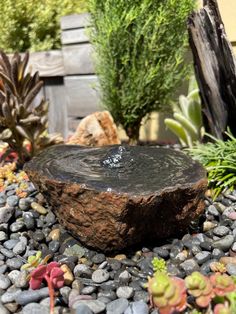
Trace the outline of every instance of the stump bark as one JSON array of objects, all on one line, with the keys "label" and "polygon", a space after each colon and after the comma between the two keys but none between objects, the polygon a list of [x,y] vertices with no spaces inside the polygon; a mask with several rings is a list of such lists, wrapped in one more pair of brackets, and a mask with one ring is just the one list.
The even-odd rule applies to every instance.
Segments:
[{"label": "stump bark", "polygon": [[227,38],[217,2],[216,0],[205,0],[203,8],[191,15],[188,22],[188,26],[190,42],[190,46],[193,54],[195,73],[199,86],[203,104],[203,109],[207,129],[211,134],[220,139],[224,139],[224,133],[228,125],[234,135],[236,136],[236,61],[231,44]]},{"label": "stump bark", "polygon": [[91,247],[104,251],[118,250],[142,242],[155,241],[159,239],[185,232],[191,221],[201,214],[204,208],[203,196],[207,186],[206,172],[199,163],[182,153],[171,149],[139,146],[110,146],[98,148],[91,148],[74,145],[58,145],[45,151],[25,165],[25,170],[32,181],[44,195],[63,226],[82,242]]}]

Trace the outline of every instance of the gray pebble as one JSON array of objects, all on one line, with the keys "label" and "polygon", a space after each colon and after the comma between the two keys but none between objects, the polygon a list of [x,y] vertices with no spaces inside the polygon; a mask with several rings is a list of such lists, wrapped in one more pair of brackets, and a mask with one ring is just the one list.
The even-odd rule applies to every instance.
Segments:
[{"label": "gray pebble", "polygon": [[0,224],[5,223],[7,223],[14,214],[15,210],[13,207],[5,206],[6,207],[1,207],[0,210]]},{"label": "gray pebble", "polygon": [[210,205],[207,210],[207,211],[209,214],[214,216],[217,217],[219,216],[219,213],[217,209],[214,205]]},{"label": "gray pebble", "polygon": [[23,270],[21,271],[17,270],[13,270],[8,274],[9,278],[14,286],[18,288],[24,288],[28,286],[28,282],[27,277],[28,279],[28,274],[27,272]]},{"label": "gray pebble", "polygon": [[23,314],[45,314],[49,313],[47,308],[40,304],[36,303],[31,303],[27,304],[24,308],[23,306],[22,313]]},{"label": "gray pebble", "polygon": [[150,298],[149,293],[146,291],[141,290],[139,291],[135,291],[133,299],[135,300],[133,301],[139,301],[141,300],[145,302],[146,303],[148,303]]},{"label": "gray pebble", "polygon": [[16,296],[22,292],[21,289],[17,289],[19,288],[15,289],[14,291],[8,291],[1,296],[1,302],[4,304],[14,302],[16,297],[18,297]]},{"label": "gray pebble", "polygon": [[8,277],[2,274],[0,274],[0,289],[6,290],[11,284],[11,282]]},{"label": "gray pebble", "polygon": [[236,264],[232,264],[230,263],[226,265],[226,269],[228,274],[232,276],[236,276]]},{"label": "gray pebble", "polygon": [[8,235],[3,231],[0,231],[0,241],[4,241],[8,239]]},{"label": "gray pebble", "polygon": [[226,236],[230,231],[230,229],[228,227],[224,226],[219,226],[213,229],[213,234],[220,237]]},{"label": "gray pebble", "polygon": [[60,242],[58,241],[56,241],[54,240],[50,242],[48,246],[50,248],[48,249],[55,253],[56,252],[59,250],[60,246]]},{"label": "gray pebble", "polygon": [[75,312],[75,314],[93,314],[93,313],[90,309],[86,304],[80,304],[76,307]]},{"label": "gray pebble", "polygon": [[1,248],[0,251],[2,254],[8,258],[10,258],[14,257],[14,253],[12,251],[5,248]]},{"label": "gray pebble", "polygon": [[1,265],[0,268],[0,274],[4,274],[5,273],[7,269],[7,265],[5,264],[3,265]]},{"label": "gray pebble", "polygon": [[101,283],[107,281],[109,279],[109,275],[108,271],[102,269],[99,269],[95,270],[92,274],[92,280],[96,283]]},{"label": "gray pebble", "polygon": [[81,291],[81,294],[89,295],[95,292],[97,288],[95,287],[97,286],[88,286],[84,287]]},{"label": "gray pebble", "polygon": [[106,290],[108,291],[100,291],[97,296],[100,298],[103,297],[109,298],[110,299],[109,303],[110,302],[114,300],[117,299],[117,296],[115,292],[111,290]]},{"label": "gray pebble", "polygon": [[13,250],[14,254],[19,255],[23,254],[25,252],[27,244],[25,242],[21,241],[20,241],[14,246]]},{"label": "gray pebble", "polygon": [[199,271],[199,266],[195,260],[193,259],[189,259],[180,264],[180,267],[185,271],[186,275],[190,275],[191,273],[195,271]]},{"label": "gray pebble", "polygon": [[134,292],[134,289],[132,287],[126,286],[122,286],[118,288],[116,292],[118,298],[122,298],[129,299],[133,296]]},{"label": "gray pebble", "polygon": [[24,223],[27,229],[33,229],[35,225],[35,221],[32,213],[30,212],[24,212],[22,216],[23,218]]},{"label": "gray pebble", "polygon": [[106,258],[104,254],[100,253],[101,254],[95,254],[92,258],[92,262],[96,264],[100,264],[106,260]]},{"label": "gray pebble", "polygon": [[111,302],[106,305],[107,314],[123,314],[128,307],[128,303],[129,304],[127,299],[121,298],[123,299],[117,299]]},{"label": "gray pebble", "polygon": [[97,300],[77,300],[72,306],[73,309],[76,309],[79,305],[83,304],[88,306],[92,312],[96,314],[104,312],[106,305],[103,303]]},{"label": "gray pebble", "polygon": [[9,268],[11,270],[20,269],[23,264],[23,260],[17,257],[9,259],[6,262],[6,264]]},{"label": "gray pebble", "polygon": [[196,255],[195,254],[195,258],[198,264],[201,265],[211,258],[211,253],[207,251],[203,251],[201,252]]},{"label": "gray pebble", "polygon": [[12,195],[8,197],[7,196],[7,201],[6,201],[8,206],[11,207],[15,207],[17,206],[19,201],[19,197],[16,195]]},{"label": "gray pebble", "polygon": [[15,300],[18,304],[23,305],[25,305],[32,302],[37,302],[44,298],[48,297],[49,296],[49,292],[47,287],[36,290],[33,290],[23,291],[19,294],[16,296]]},{"label": "gray pebble", "polygon": [[92,271],[89,266],[83,264],[79,264],[77,265],[76,265],[73,271],[75,276],[78,277],[87,278],[91,278],[92,272]]},{"label": "gray pebble", "polygon": [[217,248],[222,250],[223,251],[227,251],[232,245],[234,241],[234,236],[230,235],[226,235],[225,237],[219,240],[217,240],[214,242],[213,243],[213,248]]},{"label": "gray pebble", "polygon": [[11,239],[6,241],[3,243],[3,245],[4,247],[9,250],[12,250],[19,241],[20,240],[15,239]]},{"label": "gray pebble", "polygon": [[124,271],[120,273],[119,277],[118,277],[120,282],[124,284],[128,283],[130,280],[132,276],[130,274],[127,270],[124,270]]},{"label": "gray pebble", "polygon": [[22,209],[20,210],[25,211],[29,209],[30,207],[30,201],[26,198],[21,198],[19,201],[18,205],[19,209]]},{"label": "gray pebble", "polygon": [[15,222],[10,225],[10,230],[13,232],[17,232],[23,229],[24,225],[25,227],[24,221],[20,220],[19,220]]},{"label": "gray pebble", "polygon": [[69,287],[65,286],[65,287],[60,288],[60,293],[63,299],[64,303],[68,304],[69,296],[70,293],[72,289]]},{"label": "gray pebble", "polygon": [[141,301],[136,301],[138,302],[132,302],[126,310],[125,310],[124,314],[148,314],[149,312],[149,308],[147,304],[145,302]]}]

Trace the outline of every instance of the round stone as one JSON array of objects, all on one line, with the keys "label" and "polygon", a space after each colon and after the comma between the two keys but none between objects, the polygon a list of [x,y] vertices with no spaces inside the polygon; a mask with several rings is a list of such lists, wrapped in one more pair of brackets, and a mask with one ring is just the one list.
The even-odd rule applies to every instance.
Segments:
[{"label": "round stone", "polygon": [[226,236],[222,238],[219,240],[214,241],[212,246],[214,247],[212,248],[216,248],[220,249],[225,252],[225,251],[229,250],[229,249],[232,245],[234,242],[234,236],[230,235],[226,235]]},{"label": "round stone", "polygon": [[130,303],[129,307],[125,310],[124,314],[147,314],[149,313],[149,309],[147,304],[145,302],[141,301],[136,301],[138,302],[134,302]]},{"label": "round stone", "polygon": [[213,229],[213,234],[220,237],[226,236],[230,231],[230,229],[228,227],[224,226],[219,226]]},{"label": "round stone", "polygon": [[47,210],[41,205],[35,202],[32,202],[31,205],[32,209],[33,209],[37,212],[42,215],[46,215],[47,214]]},{"label": "round stone", "polygon": [[210,205],[207,210],[207,211],[209,214],[214,216],[217,217],[219,216],[219,213],[217,209],[214,205]]},{"label": "round stone", "polygon": [[195,254],[195,258],[198,264],[201,265],[207,261],[211,258],[211,253],[207,251],[203,251],[201,252],[196,255]]},{"label": "round stone", "polygon": [[118,298],[122,298],[129,299],[133,296],[134,292],[134,289],[132,287],[126,286],[122,286],[118,288],[116,292]]},{"label": "round stone", "polygon": [[7,198],[7,204],[9,207],[13,207],[17,206],[19,201],[19,197],[17,195],[13,195],[8,197]]},{"label": "round stone", "polygon": [[228,263],[226,266],[227,273],[231,276],[236,276],[236,264],[234,264]]},{"label": "round stone", "polygon": [[14,207],[4,206],[6,207],[1,207],[0,210],[0,224],[5,223],[7,223],[14,214],[15,210]]},{"label": "round stone", "polygon": [[7,234],[3,231],[0,231],[0,241],[4,241],[8,239],[8,238]]},{"label": "round stone", "polygon": [[85,304],[78,304],[75,310],[75,314],[93,314],[93,313],[89,307]]},{"label": "round stone", "polygon": [[20,220],[19,220],[15,222],[10,225],[10,230],[13,232],[17,232],[21,230],[25,227],[24,221]]},{"label": "round stone", "polygon": [[107,312],[105,313],[110,314],[123,314],[128,307],[128,300],[124,298],[120,298],[120,299],[115,300],[107,304],[106,308]]},{"label": "round stone", "polygon": [[95,254],[92,258],[92,262],[96,264],[100,264],[106,260],[106,259],[105,255],[100,253],[101,254]]},{"label": "round stone", "polygon": [[109,278],[109,272],[105,270],[101,269],[97,269],[99,270],[95,270],[92,274],[92,280],[96,283],[101,283],[107,281]]},{"label": "round stone", "polygon": [[0,275],[0,289],[6,290],[11,284],[11,282],[5,275],[1,274]]}]

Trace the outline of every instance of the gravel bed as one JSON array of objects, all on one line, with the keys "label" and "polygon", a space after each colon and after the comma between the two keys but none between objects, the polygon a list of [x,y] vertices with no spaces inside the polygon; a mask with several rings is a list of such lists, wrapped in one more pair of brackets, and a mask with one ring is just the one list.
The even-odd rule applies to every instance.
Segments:
[{"label": "gravel bed", "polygon": [[26,186],[24,198],[16,195],[18,184],[5,182],[7,186],[0,194],[0,313],[44,314],[49,313],[49,296],[47,287],[43,286],[38,290],[30,290],[27,278],[28,272],[20,270],[22,265],[26,263],[28,256],[35,255],[38,250],[42,251],[43,256],[50,254],[53,260],[57,261],[62,265],[66,275],[65,286],[58,291],[55,300],[55,313],[70,313],[85,314],[99,313],[118,314],[155,314],[159,312],[149,308],[149,298],[145,285],[148,276],[153,274],[151,262],[154,256],[166,259],[169,274],[183,278],[196,270],[204,274],[211,274],[211,263],[225,256],[227,273],[236,276],[236,190],[220,196],[214,202],[207,196],[205,200],[206,207],[204,215],[190,226],[189,232],[179,238],[171,239],[146,247],[140,246],[135,249],[107,256],[102,253],[87,249],[65,231],[59,224],[55,216],[44,200],[41,194],[36,191],[32,183],[25,181]]}]

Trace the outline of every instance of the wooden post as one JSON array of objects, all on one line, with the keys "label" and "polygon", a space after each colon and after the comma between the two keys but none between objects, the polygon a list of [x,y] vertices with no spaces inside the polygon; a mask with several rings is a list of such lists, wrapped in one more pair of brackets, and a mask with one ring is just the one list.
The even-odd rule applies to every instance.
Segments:
[{"label": "wooden post", "polygon": [[223,139],[227,125],[236,137],[236,61],[232,47],[226,36],[222,20],[216,0],[205,0],[203,8],[198,12],[194,12],[190,17],[188,22],[189,38],[194,60],[194,65],[196,76],[198,82],[203,103],[203,111],[205,115],[207,128],[216,138]]}]

